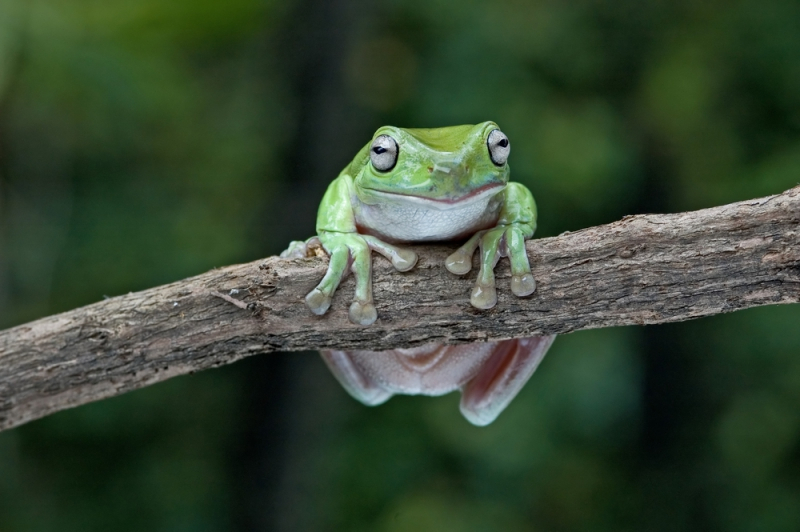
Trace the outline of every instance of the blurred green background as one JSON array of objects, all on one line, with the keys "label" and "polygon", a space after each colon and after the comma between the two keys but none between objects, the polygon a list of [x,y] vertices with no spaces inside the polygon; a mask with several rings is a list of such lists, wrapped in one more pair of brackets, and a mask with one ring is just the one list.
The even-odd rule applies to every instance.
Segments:
[{"label": "blurred green background", "polygon": [[[326,186],[380,125],[430,127],[495,120],[512,139],[512,177],[530,187],[540,206],[540,237],[616,220],[626,214],[696,209],[783,191],[800,182],[800,3],[794,0],[574,0],[385,0],[168,0],[0,0],[0,327],[4,328],[102,299],[279,252],[288,241],[312,235],[315,210]],[[473,428],[458,415],[457,395],[435,398],[398,397],[372,410],[349,399],[313,353],[262,356],[61,413],[0,434],[0,532],[325,530],[562,531],[800,531],[800,305],[758,309],[679,324],[589,331],[561,337],[518,400],[489,428]]]}]

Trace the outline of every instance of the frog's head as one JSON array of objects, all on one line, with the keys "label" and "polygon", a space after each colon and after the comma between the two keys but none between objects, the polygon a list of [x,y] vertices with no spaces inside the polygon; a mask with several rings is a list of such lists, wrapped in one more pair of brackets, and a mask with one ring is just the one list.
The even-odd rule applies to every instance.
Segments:
[{"label": "frog's head", "polygon": [[467,125],[430,129],[407,129],[385,126],[376,131],[371,142],[361,150],[348,169],[354,179],[357,193],[363,203],[372,204],[387,202],[411,202],[438,209],[447,209],[486,199],[502,190],[509,181],[508,157],[511,148],[508,139],[492,121],[475,125]]}]

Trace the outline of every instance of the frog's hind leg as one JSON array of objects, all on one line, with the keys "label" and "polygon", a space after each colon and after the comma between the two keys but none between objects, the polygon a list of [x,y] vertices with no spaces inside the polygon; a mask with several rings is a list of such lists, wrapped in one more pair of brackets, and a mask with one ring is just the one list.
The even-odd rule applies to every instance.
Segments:
[{"label": "frog's hind leg", "polygon": [[323,359],[336,378],[349,394],[360,402],[369,406],[373,406],[381,404],[388,400],[393,394],[383,388],[366,374],[353,360],[347,351],[325,350],[320,352]]},{"label": "frog's hind leg", "polygon": [[555,338],[555,335],[550,335],[504,341],[498,343],[494,352],[475,376],[463,386],[460,407],[462,414],[474,425],[483,426],[492,422],[507,406],[533,374]]}]

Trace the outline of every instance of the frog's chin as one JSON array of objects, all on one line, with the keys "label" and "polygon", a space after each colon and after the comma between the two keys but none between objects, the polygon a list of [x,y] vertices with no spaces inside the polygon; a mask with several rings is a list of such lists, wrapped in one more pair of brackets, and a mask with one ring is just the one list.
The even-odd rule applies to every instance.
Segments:
[{"label": "frog's chin", "polygon": [[[491,183],[478,188],[458,197],[435,198],[403,193],[383,191],[371,188],[363,189],[371,196],[380,201],[386,201],[398,203],[407,203],[419,205],[438,210],[445,210],[456,209],[479,202],[484,201],[502,191],[505,187],[505,183]],[[371,201],[365,201],[365,203],[374,203]]]}]

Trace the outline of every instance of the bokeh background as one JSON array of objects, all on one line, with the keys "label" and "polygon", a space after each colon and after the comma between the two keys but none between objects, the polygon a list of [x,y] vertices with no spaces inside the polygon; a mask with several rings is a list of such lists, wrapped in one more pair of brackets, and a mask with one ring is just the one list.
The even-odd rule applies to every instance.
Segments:
[{"label": "bokeh background", "polygon": [[[102,299],[279,252],[289,240],[309,237],[323,189],[381,124],[426,128],[494,119],[512,139],[512,178],[530,186],[540,205],[540,237],[616,220],[626,214],[690,210],[780,192],[800,182],[800,3],[793,0],[505,0],[481,3],[474,0],[0,0],[0,327],[4,328]],[[347,397],[312,352],[262,356],[58,414],[0,434],[0,531],[250,531],[271,530],[800,531],[800,305],[757,309],[678,324],[581,332],[560,338],[529,385],[495,424],[481,429],[468,425],[457,412],[457,394],[436,399],[399,397],[378,408],[366,408]]]}]

